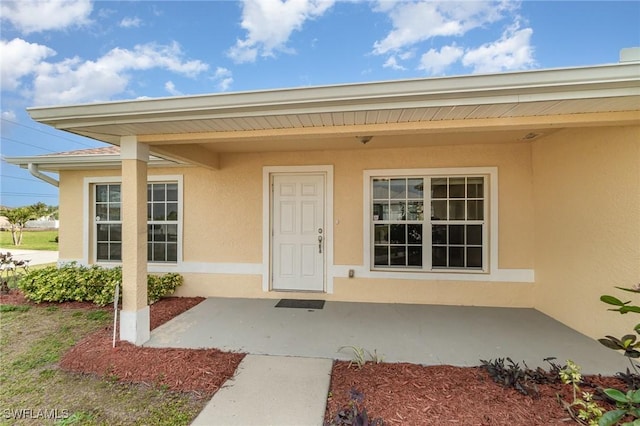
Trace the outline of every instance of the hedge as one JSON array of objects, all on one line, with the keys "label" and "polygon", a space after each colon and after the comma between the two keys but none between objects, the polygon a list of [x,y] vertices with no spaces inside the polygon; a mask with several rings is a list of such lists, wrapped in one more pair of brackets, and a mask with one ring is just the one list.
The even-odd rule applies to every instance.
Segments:
[{"label": "hedge", "polygon": [[[79,265],[74,262],[65,265],[59,268],[55,266],[30,271],[19,279],[18,286],[23,292],[26,298],[36,303],[45,302],[84,301],[93,302],[100,307],[113,302],[116,284],[122,282],[122,267],[106,268],[94,265],[90,267]],[[170,273],[161,276],[149,274],[147,278],[147,285],[148,303],[151,304],[163,297],[172,294],[183,282],[183,278],[180,274]]]}]

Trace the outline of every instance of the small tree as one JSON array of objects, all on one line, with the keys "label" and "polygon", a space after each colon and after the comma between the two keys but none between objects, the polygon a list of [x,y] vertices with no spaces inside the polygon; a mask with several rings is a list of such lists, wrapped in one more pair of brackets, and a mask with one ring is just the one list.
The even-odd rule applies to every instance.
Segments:
[{"label": "small tree", "polygon": [[32,205],[9,209],[4,208],[0,210],[0,215],[5,216],[9,222],[12,235],[13,245],[18,246],[22,244],[23,230],[28,220],[36,219],[46,213],[47,207],[45,204],[40,202]]}]

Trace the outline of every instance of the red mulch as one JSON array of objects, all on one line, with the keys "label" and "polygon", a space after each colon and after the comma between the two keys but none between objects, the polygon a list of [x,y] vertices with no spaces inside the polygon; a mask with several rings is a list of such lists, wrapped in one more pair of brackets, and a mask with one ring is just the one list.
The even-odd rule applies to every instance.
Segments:
[{"label": "red mulch", "polygon": [[[538,385],[540,397],[534,398],[520,394],[515,389],[506,389],[494,382],[484,370],[479,367],[423,366],[408,363],[384,364],[366,363],[361,370],[350,366],[348,362],[337,361],[334,365],[331,380],[331,397],[327,404],[326,420],[332,420],[341,408],[349,402],[349,391],[353,388],[365,395],[362,407],[366,408],[369,418],[382,418],[386,424],[410,425],[414,426],[456,424],[465,425],[559,425],[574,424],[568,413],[558,401],[558,393],[564,401],[570,402],[573,397],[570,385]],[[587,378],[596,385],[606,387],[624,387],[617,378],[592,376]],[[584,385],[582,390],[593,392],[593,388]]]},{"label": "red mulch", "polygon": [[109,309],[109,307],[100,307],[90,302],[78,302],[74,301],[61,303],[57,302],[46,302],[36,303],[27,299],[19,289],[10,289],[9,294],[4,294],[0,293],[0,304],[13,305],[42,306],[57,306],[64,309]]},{"label": "red mulch", "polygon": [[[81,373],[90,373],[117,379],[123,382],[148,383],[163,386],[175,391],[193,391],[208,395],[215,393],[228,378],[232,377],[244,354],[224,352],[214,349],[182,349],[139,347],[126,342],[118,341],[113,349],[113,326],[109,325],[85,338],[65,354],[60,363],[60,367],[64,370]],[[170,297],[161,300],[150,306],[150,314],[151,330],[201,302],[205,298],[187,298]]]}]

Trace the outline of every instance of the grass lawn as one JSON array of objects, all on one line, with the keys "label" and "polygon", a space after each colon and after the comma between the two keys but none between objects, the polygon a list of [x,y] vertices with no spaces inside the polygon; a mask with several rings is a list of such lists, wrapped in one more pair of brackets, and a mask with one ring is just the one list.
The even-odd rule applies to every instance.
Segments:
[{"label": "grass lawn", "polygon": [[0,231],[0,247],[7,250],[15,249],[36,250],[49,250],[58,251],[58,244],[55,239],[58,235],[58,230],[35,231],[25,230],[23,233],[23,238],[21,246],[13,246],[12,236],[10,231]]},{"label": "grass lawn", "polygon": [[58,362],[64,353],[87,334],[105,326],[113,321],[110,310],[64,309],[54,306],[44,307],[0,305],[0,351],[2,355],[0,365],[0,398],[3,410],[0,419],[0,425],[20,424],[99,425],[188,425],[208,401],[197,398],[193,395],[170,392],[160,386],[123,384],[109,378],[67,373],[58,368]]}]

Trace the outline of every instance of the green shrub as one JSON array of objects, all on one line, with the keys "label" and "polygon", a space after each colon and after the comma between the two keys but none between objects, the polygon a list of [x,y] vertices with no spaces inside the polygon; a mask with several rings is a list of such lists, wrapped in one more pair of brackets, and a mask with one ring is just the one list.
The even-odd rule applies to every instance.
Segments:
[{"label": "green shrub", "polygon": [[148,275],[148,299],[149,303],[154,303],[164,296],[174,293],[177,288],[182,285],[184,280],[181,274],[173,273],[169,273],[160,276],[156,275]]},{"label": "green shrub", "polygon": [[[105,268],[94,265],[89,267],[70,263],[58,268],[53,266],[30,271],[19,279],[18,286],[29,300],[37,303],[44,302],[87,301],[92,302],[99,306],[103,306],[113,302],[116,284],[122,281],[122,272],[121,267]],[[183,282],[183,276],[173,273],[160,276],[148,274],[148,302],[153,303],[163,297],[173,293]]]}]

